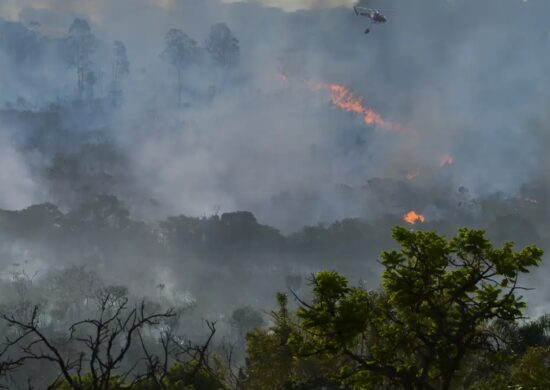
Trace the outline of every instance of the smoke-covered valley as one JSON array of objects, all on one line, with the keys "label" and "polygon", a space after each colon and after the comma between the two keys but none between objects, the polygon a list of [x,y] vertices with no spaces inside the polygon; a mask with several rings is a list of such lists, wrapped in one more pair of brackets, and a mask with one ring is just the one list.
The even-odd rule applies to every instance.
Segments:
[{"label": "smoke-covered valley", "polygon": [[[226,2],[215,0],[17,0],[0,0],[0,257],[3,279],[0,285],[3,305],[38,303],[63,324],[75,319],[82,301],[102,287],[123,286],[134,299],[146,298],[163,306],[185,307],[195,330],[201,318],[219,319],[230,330],[235,311],[246,306],[258,310],[272,305],[275,292],[289,288],[306,295],[308,275],[321,269],[335,269],[376,288],[380,271],[378,252],[395,246],[390,237],[391,226],[400,225],[452,235],[461,226],[482,227],[496,243],[512,240],[520,247],[534,243],[546,249],[550,232],[549,93],[550,31],[546,20],[550,7],[544,0],[432,0],[371,2],[367,5],[388,9],[389,22],[363,35],[368,20],[356,17],[349,2]],[[529,278],[536,289],[528,292],[531,314],[546,310],[548,266]],[[405,216],[413,210],[418,215],[407,222]]]}]

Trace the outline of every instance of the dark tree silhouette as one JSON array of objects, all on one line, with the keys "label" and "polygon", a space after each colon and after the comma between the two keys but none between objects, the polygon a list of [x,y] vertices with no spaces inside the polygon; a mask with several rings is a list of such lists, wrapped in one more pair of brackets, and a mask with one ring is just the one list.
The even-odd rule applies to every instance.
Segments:
[{"label": "dark tree silhouette", "polygon": [[178,107],[181,106],[182,101],[183,83],[183,71],[197,60],[197,42],[195,41],[179,29],[170,29],[166,35],[165,40],[165,48],[162,55],[175,69],[177,77],[177,97]]},{"label": "dark tree silhouette", "polygon": [[86,20],[82,19],[76,18],[69,28],[68,35],[65,39],[65,59],[69,66],[75,69],[77,74],[77,89],[78,97],[82,98],[87,88],[91,94],[96,81],[96,77],[92,68],[92,55],[97,47],[96,37],[92,32],[90,26]]},{"label": "dark tree silhouette", "polygon": [[212,26],[208,37],[206,41],[206,48],[212,57],[212,58],[217,65],[227,68],[235,66],[239,59],[240,53],[239,42],[227,25],[224,23],[220,23]]},{"label": "dark tree silhouette", "polygon": [[[132,375],[135,369],[135,363],[128,368],[123,365],[125,359],[140,330],[148,326],[157,326],[174,315],[172,310],[159,313],[147,313],[145,301],[131,309],[128,300],[125,296],[113,295],[110,289],[102,291],[97,300],[99,311],[97,318],[79,321],[70,326],[70,331],[67,340],[55,340],[43,330],[39,308],[35,307],[27,320],[8,314],[1,316],[14,331],[15,336],[6,340],[7,348],[16,349],[12,353],[15,358],[10,358],[7,349],[5,353],[12,365],[21,364],[27,361],[47,361],[56,365],[60,373],[60,379],[55,382],[67,384],[71,390],[80,390],[85,388],[108,389],[114,377],[118,377],[122,383]],[[79,348],[67,348],[70,344]]]},{"label": "dark tree silhouette", "polygon": [[113,55],[114,53],[113,68],[113,73],[111,87],[111,96],[112,102],[114,106],[118,106],[122,99],[122,80],[130,74],[130,63],[128,59],[126,47],[122,42],[118,40],[114,42]]}]

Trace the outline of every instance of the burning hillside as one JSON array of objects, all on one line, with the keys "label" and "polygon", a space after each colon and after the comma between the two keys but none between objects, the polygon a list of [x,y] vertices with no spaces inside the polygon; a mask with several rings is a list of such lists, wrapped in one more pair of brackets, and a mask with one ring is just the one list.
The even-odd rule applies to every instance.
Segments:
[{"label": "burning hillside", "polygon": [[[305,80],[303,82],[313,91],[329,91],[331,103],[336,107],[344,111],[356,114],[361,115],[365,124],[369,126],[376,126],[385,130],[396,132],[400,132],[405,130],[404,126],[398,123],[392,122],[385,119],[376,111],[372,108],[365,105],[363,97],[359,96],[343,85],[337,83],[313,82]],[[275,77],[281,82],[286,85],[290,84],[290,80],[288,76],[282,72],[278,72]]]},{"label": "burning hillside", "polygon": [[399,132],[404,130],[403,125],[385,120],[380,114],[371,108],[365,106],[363,98],[356,95],[343,85],[334,83],[319,83],[312,85],[312,89],[316,91],[323,90],[328,90],[331,94],[331,101],[333,105],[345,111],[361,115],[365,124],[370,126],[373,125],[389,131]]}]

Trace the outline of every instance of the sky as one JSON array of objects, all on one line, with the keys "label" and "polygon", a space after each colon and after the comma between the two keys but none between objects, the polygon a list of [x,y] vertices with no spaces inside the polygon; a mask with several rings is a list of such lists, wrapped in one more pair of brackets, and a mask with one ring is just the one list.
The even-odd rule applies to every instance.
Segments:
[{"label": "sky", "polygon": [[[353,6],[356,2],[355,0],[251,0],[248,2],[253,2],[255,1],[259,3],[270,7],[274,7],[281,8],[288,11],[295,11],[301,9],[305,9],[325,7]],[[229,3],[235,3],[243,0],[224,0],[224,2]]]},{"label": "sky", "polygon": [[[8,17],[11,19],[17,19],[21,9],[24,7],[32,7],[38,9],[49,9],[62,7],[66,11],[70,10],[78,12],[85,12],[93,19],[97,20],[97,15],[94,10],[95,6],[99,1],[71,0],[2,0],[0,3],[0,11],[4,17]],[[355,0],[249,0],[248,2],[261,4],[267,6],[280,8],[289,11],[295,11],[299,9],[305,9],[323,7],[354,6]],[[174,7],[178,0],[146,0],[152,4],[167,9]],[[223,0],[224,3],[230,3],[243,2],[243,0]]]}]

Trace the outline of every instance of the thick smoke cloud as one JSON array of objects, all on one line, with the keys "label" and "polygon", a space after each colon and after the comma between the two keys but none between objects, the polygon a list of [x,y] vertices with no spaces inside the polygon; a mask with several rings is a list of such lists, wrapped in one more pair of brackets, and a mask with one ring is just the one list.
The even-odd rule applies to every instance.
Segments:
[{"label": "thick smoke cloud", "polygon": [[[288,2],[224,2],[215,0],[25,1],[0,0],[0,16],[13,24],[2,23],[2,42],[13,42],[8,36],[25,37],[15,45],[2,45],[0,96],[5,107],[0,150],[2,158],[0,208],[17,209],[50,200],[65,213],[76,210],[98,194],[116,195],[130,209],[131,218],[150,222],[181,214],[197,217],[240,210],[250,210],[260,221],[290,234],[305,225],[328,223],[347,217],[358,217],[379,225],[386,239],[388,227],[413,208],[448,234],[464,223],[489,228],[499,240],[514,238],[521,243],[544,242],[548,234],[548,137],[547,120],[550,34],[545,17],[550,10],[546,1],[485,0],[419,1],[394,0],[372,4],[388,9],[389,23],[373,27],[369,35],[362,34],[370,22],[354,15],[349,2],[292,2],[299,11],[289,13]],[[86,18],[99,43],[92,57],[94,74],[93,105],[75,103],[76,72],[63,61],[63,41],[74,18]],[[182,102],[178,105],[176,72],[163,55],[166,34],[171,27],[180,29],[196,41],[203,60],[188,66],[182,74]],[[346,87],[387,120],[401,124],[405,131],[393,132],[365,124],[360,116],[334,107],[330,91],[319,83],[338,83]],[[225,22],[239,41],[240,59],[236,67],[227,70],[215,65],[203,49],[212,24]],[[113,40],[119,40],[126,45],[132,72],[122,82],[123,102],[112,108]],[[136,280],[147,277],[145,258],[138,258],[142,264],[134,269]],[[197,265],[199,272],[190,271],[186,284],[198,283],[195,275],[211,273]],[[159,267],[158,273],[176,279],[168,265]],[[130,256],[126,251],[117,271],[123,273]],[[23,27],[38,33],[17,32]],[[87,261],[97,255],[91,249]]]},{"label": "thick smoke cloud", "polygon": [[[333,7],[348,6],[352,6],[357,2],[354,0],[256,0],[254,1],[250,1],[248,2],[261,4],[267,6],[281,8],[288,11],[294,11],[302,9],[316,8]],[[234,3],[243,2],[243,0],[224,0],[224,2],[229,4]]]},{"label": "thick smoke cloud", "polygon": [[[165,208],[164,214],[182,212],[199,215],[221,206],[222,210],[251,209],[266,221],[287,230],[297,227],[296,214],[310,224],[355,215],[365,216],[387,212],[372,209],[367,181],[378,176],[398,180],[415,176],[422,186],[456,190],[463,185],[474,198],[501,191],[514,197],[538,175],[539,134],[532,126],[546,105],[548,32],[542,19],[545,3],[511,1],[474,3],[467,1],[411,3],[391,1],[390,23],[374,28],[371,37],[360,34],[368,20],[355,17],[349,8],[320,9],[320,3],[302,5],[310,10],[287,13],[255,3],[224,4],[213,1],[189,1],[94,2],[54,0],[38,4],[31,1],[2,2],[2,17],[25,22],[38,21],[45,35],[61,37],[74,17],[86,17],[105,46],[96,53],[96,62],[104,78],[98,88],[105,93],[110,75],[109,43],[118,38],[127,44],[133,71],[125,86],[127,100],[110,133],[138,167],[134,175]],[[185,77],[188,107],[180,112],[173,109],[173,72],[160,57],[165,32],[171,27],[179,27],[202,44],[212,23],[226,21],[240,41],[242,54],[240,67],[231,74],[200,68],[188,68]],[[5,78],[3,92],[6,101],[22,96],[36,106],[46,103],[35,96],[70,95],[74,77],[56,58],[36,66],[47,74],[29,81],[25,68],[18,77]],[[312,91],[308,82],[339,82],[354,91],[386,118],[403,124],[408,130],[404,135],[385,134],[383,130],[364,127],[358,117],[338,111],[330,105],[327,91]],[[454,166],[438,167],[443,155],[452,155]],[[342,194],[343,187],[360,194],[351,201]],[[276,74],[287,71],[290,83],[281,82]],[[53,58],[58,54],[51,48],[43,55]],[[340,6],[348,3],[326,2],[323,6]],[[155,110],[161,114],[152,121],[149,113]]]},{"label": "thick smoke cloud", "polygon": [[39,191],[39,179],[32,174],[32,169],[26,160],[24,155],[18,152],[10,141],[4,134],[0,133],[0,188],[2,188],[0,195],[0,208],[5,209],[18,209],[23,208],[35,203],[42,201]]},{"label": "thick smoke cloud", "polygon": [[[171,208],[196,215],[219,205],[223,210],[251,209],[263,219],[285,229],[294,228],[293,216],[300,215],[312,223],[356,215],[366,216],[387,211],[374,209],[365,199],[368,195],[367,180],[377,177],[404,179],[408,174],[419,175],[418,180],[427,191],[455,191],[463,185],[473,198],[499,192],[515,197],[540,169],[535,153],[539,141],[530,123],[545,107],[547,100],[543,86],[548,82],[542,64],[547,63],[548,36],[538,11],[544,4],[509,1],[504,4],[424,1],[421,5],[393,1],[389,24],[375,29],[371,36],[361,35],[365,22],[344,8],[286,13],[250,4],[216,7],[189,2],[181,5],[181,25],[195,37],[204,36],[206,25],[219,20],[226,20],[240,40],[242,49],[241,80],[237,87],[221,88],[210,105],[192,104],[183,116],[181,128],[176,137],[169,135],[166,149],[157,144],[167,126],[155,126],[156,137],[140,136],[132,146],[162,157],[158,159],[136,157],[139,162],[154,161],[151,167],[159,182],[155,186],[157,193]],[[388,118],[402,123],[410,130],[404,135],[385,134],[382,130],[363,127],[360,118],[340,112],[329,104],[329,94],[312,92],[307,82],[340,82],[365,97],[366,102]],[[193,68],[186,77],[193,88],[207,90],[215,76]],[[361,193],[352,203],[341,193],[342,186]],[[453,156],[454,166],[439,168],[439,161],[445,153]],[[290,85],[283,84],[275,77],[280,68],[289,73]],[[159,95],[169,88],[170,80],[155,89]],[[187,200],[201,198],[200,203]]]}]

